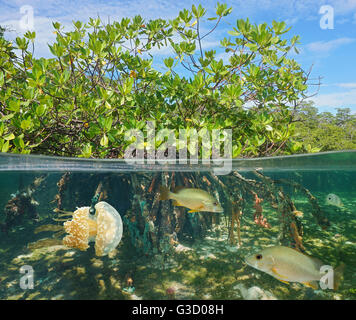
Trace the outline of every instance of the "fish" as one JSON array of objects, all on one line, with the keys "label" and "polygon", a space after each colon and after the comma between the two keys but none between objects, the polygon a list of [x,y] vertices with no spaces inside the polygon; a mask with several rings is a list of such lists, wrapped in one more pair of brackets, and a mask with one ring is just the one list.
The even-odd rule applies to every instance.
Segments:
[{"label": "fish", "polygon": [[[264,272],[272,276],[283,283],[296,282],[301,283],[316,290],[318,287],[318,283],[325,274],[320,272],[320,268],[325,265],[319,259],[308,256],[294,249],[283,246],[271,246],[273,247],[268,247],[246,257],[245,262],[250,266],[256,269]],[[335,288],[339,286],[340,273],[345,265],[341,264],[334,273],[334,278]]]},{"label": "fish", "polygon": [[343,204],[340,198],[336,195],[331,193],[326,196],[326,203],[329,205],[331,205],[339,207],[343,207]]},{"label": "fish", "polygon": [[189,213],[196,212],[206,211],[207,212],[214,212],[219,213],[223,212],[223,209],[217,200],[207,192],[201,189],[195,188],[177,187],[171,192],[166,186],[160,186],[160,200],[167,200],[172,199],[175,206],[182,206],[190,209]]}]

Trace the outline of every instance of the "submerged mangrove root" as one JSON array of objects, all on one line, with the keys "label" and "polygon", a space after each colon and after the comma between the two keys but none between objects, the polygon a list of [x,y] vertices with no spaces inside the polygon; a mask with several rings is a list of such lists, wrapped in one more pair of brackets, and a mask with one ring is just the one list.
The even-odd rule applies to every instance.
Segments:
[{"label": "submerged mangrove root", "polygon": [[303,231],[301,221],[299,221],[297,217],[293,214],[295,208],[294,203],[290,200],[288,196],[281,191],[278,192],[279,196],[281,200],[281,205],[280,209],[282,213],[281,219],[282,221],[282,229],[281,240],[282,244],[289,243],[297,250],[301,252],[306,251],[302,243],[302,237]]},{"label": "submerged mangrove root", "polygon": [[268,187],[275,194],[277,194],[278,204],[278,210],[281,214],[281,221],[280,234],[279,236],[281,244],[293,247],[300,251],[304,253],[305,249],[302,243],[302,225],[294,213],[296,209],[294,204],[292,200],[280,189],[276,187],[275,181],[258,171],[254,171],[255,175],[257,175]]},{"label": "submerged mangrove root", "polygon": [[[284,192],[280,185],[292,185],[305,194],[313,207],[313,213],[319,224],[327,225],[328,223],[316,201],[309,191],[298,184],[281,179],[275,181],[259,171],[255,171],[256,179],[248,179],[235,170],[230,175],[222,176],[217,176],[209,172],[192,172],[184,173],[176,172],[170,173],[166,172],[146,173],[131,173],[120,176],[119,189],[124,188],[128,198],[132,201],[123,216],[124,229],[132,246],[139,252],[149,255],[160,252],[165,254],[182,239],[195,239],[199,237],[203,237],[206,231],[222,223],[224,218],[228,231],[228,241],[233,245],[242,245],[240,225],[242,213],[250,209],[247,204],[254,203],[253,219],[256,224],[265,228],[271,227],[263,213],[262,203],[268,203],[274,208],[278,209],[280,216],[280,242],[285,245],[293,247],[301,251],[305,250],[302,239],[303,233],[303,227],[300,217],[302,213],[296,210],[294,203]],[[224,213],[205,212],[201,213],[188,213],[185,207],[173,206],[172,201],[160,201],[160,188],[162,184],[171,190],[175,187],[180,186],[199,188],[205,190],[216,198],[224,208]],[[110,195],[113,199],[118,198],[112,185],[118,185],[115,180],[118,175],[109,175],[99,180],[96,175],[87,177],[86,184],[96,183],[95,195],[99,196],[98,201],[103,200]],[[55,199],[59,213],[63,204],[64,189],[69,186],[70,177],[70,173],[64,173],[58,182],[58,193]],[[88,190],[75,189],[75,198],[88,199]]]},{"label": "submerged mangrove root", "polygon": [[22,222],[22,217],[27,216],[31,219],[37,220],[39,217],[37,213],[37,207],[39,204],[34,198],[34,194],[40,187],[42,183],[45,179],[47,175],[42,175],[37,177],[25,188],[21,178],[19,188],[16,193],[11,195],[11,199],[7,202],[4,208],[5,220],[0,226],[3,232],[7,232],[12,227]]},{"label": "submerged mangrove root", "polygon": [[254,222],[258,225],[260,226],[268,229],[272,226],[268,223],[267,218],[263,217],[262,213],[263,209],[261,205],[261,204],[263,201],[263,199],[258,197],[257,193],[255,193],[253,192],[255,197],[255,201],[254,205],[255,211],[253,218],[254,216]]},{"label": "submerged mangrove root", "polygon": [[53,201],[51,202],[57,202],[57,207],[58,209],[62,209],[62,205],[64,193],[66,189],[70,177],[70,173],[69,172],[65,172],[57,183],[58,191]]},{"label": "submerged mangrove root", "polygon": [[236,245],[236,240],[234,234],[234,227],[236,223],[236,228],[238,241],[238,245],[239,247],[242,245],[240,227],[240,222],[242,214],[242,211],[240,210],[238,202],[237,202],[233,204],[233,205],[231,213],[229,231],[229,238],[230,244],[235,245]]},{"label": "submerged mangrove root", "polygon": [[315,218],[317,222],[323,230],[330,226],[330,222],[324,214],[319,205],[317,200],[310,192],[310,191],[299,184],[293,181],[291,181],[284,179],[279,179],[274,181],[277,184],[284,184],[293,186],[296,189],[302,192],[309,200],[312,206],[312,213]]},{"label": "submerged mangrove root", "polygon": [[[194,173],[194,184],[189,187],[193,187],[198,188],[205,190],[210,194],[215,196],[214,197],[219,201],[219,193],[210,179],[208,179],[208,175],[198,173]],[[200,232],[200,235],[203,235],[204,231],[209,228],[211,229],[214,225],[219,225],[221,215],[216,213],[208,212],[207,212],[202,215],[198,215],[200,220],[201,220],[202,224]],[[197,228],[196,225],[195,228]]]}]

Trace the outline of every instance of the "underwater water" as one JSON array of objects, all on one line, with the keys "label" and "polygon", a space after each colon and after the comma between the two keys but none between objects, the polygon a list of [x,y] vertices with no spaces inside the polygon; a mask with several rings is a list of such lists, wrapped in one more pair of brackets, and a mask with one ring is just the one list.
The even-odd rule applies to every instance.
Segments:
[{"label": "underwater water", "polygon": [[[231,172],[225,175],[215,175],[212,166],[202,164],[182,165],[172,163],[168,165],[145,164],[131,165],[122,161],[54,158],[49,157],[0,154],[0,299],[143,299],[246,299],[355,300],[356,294],[356,151],[341,152],[260,159],[233,160]],[[288,272],[296,266],[308,273],[317,264],[309,263],[310,256],[333,268],[335,286],[326,289],[301,277],[296,280]],[[294,248],[299,255],[292,259],[282,251],[272,258],[274,264],[271,269],[256,268],[246,263],[246,258],[252,254],[264,253],[266,247],[280,246]],[[116,212],[110,223],[100,228],[99,213]],[[168,199],[163,199],[162,185],[171,191]],[[111,206],[99,210],[96,204],[104,202]],[[84,207],[85,214],[81,217],[72,214]],[[99,250],[100,245],[105,247],[105,252]]]}]

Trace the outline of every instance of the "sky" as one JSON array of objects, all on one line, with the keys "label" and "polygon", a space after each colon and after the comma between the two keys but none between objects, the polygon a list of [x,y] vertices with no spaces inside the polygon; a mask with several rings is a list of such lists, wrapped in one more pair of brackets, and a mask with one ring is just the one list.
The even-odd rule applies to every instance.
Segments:
[{"label": "sky", "polygon": [[[300,54],[293,56],[302,66],[305,71],[311,69],[311,79],[317,79],[321,76],[321,87],[310,86],[309,92],[313,101],[320,111],[336,112],[336,108],[349,108],[356,114],[356,0],[238,0],[226,1],[220,0],[220,3],[225,3],[232,8],[232,12],[206,40],[205,49],[219,49],[219,40],[230,35],[226,32],[236,25],[236,20],[249,17],[251,23],[261,23],[266,22],[271,25],[272,20],[284,21],[292,28],[288,36],[299,35],[302,41],[299,46]],[[52,23],[57,21],[64,25],[67,31],[72,30],[72,21],[80,20],[86,22],[91,17],[95,18],[99,16],[103,20],[109,21],[119,20],[124,17],[132,17],[138,14],[147,20],[156,18],[171,19],[175,18],[183,8],[190,9],[193,3],[197,6],[201,3],[207,10],[207,17],[214,16],[217,1],[208,0],[202,1],[186,0],[174,1],[152,0],[110,1],[28,0],[0,0],[0,25],[8,27],[14,31],[5,34],[8,39],[23,35],[30,26],[36,33],[35,56],[51,57],[47,44],[55,40]],[[33,11],[33,22],[26,19]],[[163,50],[156,55],[163,55],[170,53]],[[214,22],[206,21],[205,29]]]}]

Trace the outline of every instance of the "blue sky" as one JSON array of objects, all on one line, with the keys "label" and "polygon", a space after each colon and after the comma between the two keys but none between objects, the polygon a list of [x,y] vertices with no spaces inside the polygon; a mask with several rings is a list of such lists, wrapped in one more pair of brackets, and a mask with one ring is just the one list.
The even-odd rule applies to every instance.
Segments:
[{"label": "blue sky", "polygon": [[[300,54],[293,56],[307,70],[312,66],[311,78],[322,77],[322,83],[317,95],[311,98],[320,110],[334,112],[336,107],[348,107],[356,114],[356,0],[242,0],[224,1],[219,1],[233,8],[232,12],[206,42],[206,48],[219,48],[219,42],[235,24],[237,19],[249,17],[251,23],[258,23],[284,20],[293,29],[289,32],[290,36],[297,34],[301,36]],[[50,56],[47,44],[54,40],[52,21],[59,21],[70,31],[72,20],[88,21],[88,18],[100,16],[103,20],[110,18],[110,21],[139,14],[146,19],[159,18],[175,18],[182,8],[191,8],[192,4],[198,5],[200,3],[209,11],[206,17],[213,16],[214,11],[217,1],[193,1],[189,0],[177,1],[150,0],[108,1],[30,0],[28,1],[14,0],[0,0],[0,25],[5,25],[14,30],[8,37],[14,37],[25,32],[21,27],[21,20],[25,13],[20,11],[23,6],[32,6],[34,15],[34,29],[37,35],[36,46],[36,56]],[[320,8],[325,5],[331,6],[334,12],[334,24],[333,29],[321,29],[320,22],[324,14],[319,13]],[[315,93],[316,88],[310,87],[310,93]]]}]

